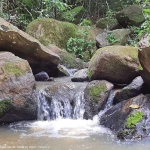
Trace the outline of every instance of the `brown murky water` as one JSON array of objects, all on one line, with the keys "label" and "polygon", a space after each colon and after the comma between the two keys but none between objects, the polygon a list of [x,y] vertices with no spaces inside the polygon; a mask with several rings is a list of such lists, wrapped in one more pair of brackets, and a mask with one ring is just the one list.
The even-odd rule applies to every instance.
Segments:
[{"label": "brown murky water", "polygon": [[0,149],[16,149],[20,150],[22,149],[26,150],[29,149],[54,150],[109,150],[150,150],[150,139],[145,139],[141,141],[135,142],[122,142],[116,139],[111,132],[107,129],[97,125],[97,121],[96,119],[92,121],[90,120],[77,120],[61,119],[63,120],[52,121],[48,122],[48,121],[26,122],[21,122],[7,126],[1,126],[0,129]]}]

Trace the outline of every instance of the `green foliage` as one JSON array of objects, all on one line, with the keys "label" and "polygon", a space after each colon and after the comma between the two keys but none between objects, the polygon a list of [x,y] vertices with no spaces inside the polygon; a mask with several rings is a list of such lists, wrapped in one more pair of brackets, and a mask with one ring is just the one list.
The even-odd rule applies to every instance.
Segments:
[{"label": "green foliage", "polygon": [[89,68],[88,67],[88,72],[87,73],[89,78],[91,78],[92,74]]},{"label": "green foliage", "polygon": [[9,112],[9,110],[12,106],[11,100],[3,100],[1,101],[0,102],[0,116],[4,115],[8,110]]},{"label": "green foliage", "polygon": [[107,41],[112,44],[114,44],[118,42],[118,41],[112,33],[108,33],[107,37]]},{"label": "green foliage", "polygon": [[67,11],[63,13],[62,17],[67,21],[69,21],[73,22],[74,21],[76,16],[83,10],[83,6],[78,6],[73,9]]},{"label": "green foliage", "polygon": [[[137,45],[137,41],[138,43],[139,41],[143,35],[148,34],[146,35],[150,35],[150,10],[149,8],[146,8],[146,5],[149,4],[149,0],[136,0],[136,3],[141,5],[145,7],[145,9],[144,7],[143,11],[145,18],[145,22],[139,27],[135,27],[133,26],[129,28],[131,28],[133,32],[130,39],[129,40],[129,45],[133,45],[133,46]],[[150,42],[150,36],[149,37],[149,44]]]},{"label": "green foliage", "polygon": [[133,114],[132,114],[127,118],[125,126],[126,126],[126,128],[130,129],[135,128],[136,124],[140,122],[143,118],[144,114],[143,112],[137,112]]},{"label": "green foliage", "polygon": [[88,32],[86,30],[82,29],[77,32],[77,36],[74,38],[71,37],[68,41],[67,44],[67,51],[74,54],[75,56],[79,58],[84,59],[85,55],[85,52],[88,51],[90,56],[90,58],[91,58],[94,51],[93,48],[94,50],[94,45],[95,45],[93,41],[89,39],[88,38]]},{"label": "green foliage", "polygon": [[91,26],[93,24],[91,20],[89,19],[83,19],[81,23],[78,25],[83,26]]}]

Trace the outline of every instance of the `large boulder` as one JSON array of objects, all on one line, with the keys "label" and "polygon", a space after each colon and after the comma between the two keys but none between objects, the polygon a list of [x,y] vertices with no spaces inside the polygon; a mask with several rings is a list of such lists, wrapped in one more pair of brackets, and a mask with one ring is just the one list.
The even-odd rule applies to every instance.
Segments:
[{"label": "large boulder", "polygon": [[141,68],[140,73],[143,79],[146,83],[150,85],[150,47],[149,36],[147,35],[145,35],[141,40],[139,43],[139,52],[138,54],[140,63],[142,67],[142,70]]},{"label": "large boulder", "polygon": [[84,91],[85,107],[84,118],[87,119],[93,119],[93,115],[94,116],[99,113],[99,111],[103,109],[105,104],[106,104],[108,96],[110,91],[113,87],[113,83],[112,85],[111,83],[104,80],[100,81],[95,80],[95,81],[90,82],[86,87]]},{"label": "large boulder", "polygon": [[30,67],[27,61],[15,56],[15,55],[9,52],[0,52],[0,123],[7,123],[16,121],[31,120],[36,119],[37,113],[36,94],[34,94],[34,88],[35,80]]},{"label": "large boulder", "polygon": [[103,115],[100,119],[100,124],[111,129],[112,130],[117,134],[118,138],[123,139],[133,139],[140,138],[140,139],[150,134],[150,95],[142,95],[142,94],[132,99],[118,103],[118,104],[111,108],[107,111]]},{"label": "large boulder", "polygon": [[58,63],[59,65],[60,60],[59,56],[49,49],[47,48],[39,42],[39,41],[20,30],[11,24],[5,21],[4,19],[0,18],[0,51],[9,51],[13,53],[21,58],[28,60],[29,63],[32,69],[34,74],[35,74],[42,71],[46,71],[49,75],[53,76],[57,76],[58,69],[57,68]]},{"label": "large boulder", "polygon": [[107,31],[106,33],[106,31],[101,33],[96,36],[96,44],[98,48],[99,48],[112,45],[126,45],[127,43],[128,37],[131,33],[132,32],[128,29],[118,29],[111,31]]},{"label": "large boulder", "polygon": [[138,26],[142,24],[145,20],[145,18],[141,8],[140,9],[139,5],[132,5],[122,10],[116,14],[116,17],[119,23],[122,27],[133,26]]},{"label": "large boulder", "polygon": [[108,47],[101,48],[98,50],[97,51],[92,58],[89,64],[88,73],[88,75],[91,79],[92,80],[102,79],[110,81],[110,82],[123,84],[124,83],[128,84],[129,83],[139,74],[138,68],[139,64],[138,59],[138,52],[137,48],[128,46],[106,46]]},{"label": "large boulder", "polygon": [[49,44],[54,44],[59,47],[61,48],[65,48],[67,42],[70,37],[75,37],[76,35],[76,29],[77,29],[76,25],[75,25],[71,23],[59,21],[53,19],[47,18],[40,18],[42,19],[37,19],[30,23],[27,27],[27,28],[26,32],[37,39],[46,46]]},{"label": "large boulder", "polygon": [[126,100],[130,98],[134,97],[140,94],[141,92],[142,94],[142,90],[144,82],[142,78],[139,76],[140,77],[136,77],[129,85],[124,87],[123,89],[119,90],[118,89],[114,97],[114,102],[115,104],[124,100]]}]

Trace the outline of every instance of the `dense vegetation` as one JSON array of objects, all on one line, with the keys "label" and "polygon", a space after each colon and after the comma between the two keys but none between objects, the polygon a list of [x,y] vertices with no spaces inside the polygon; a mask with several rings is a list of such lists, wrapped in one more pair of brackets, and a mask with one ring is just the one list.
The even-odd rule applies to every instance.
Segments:
[{"label": "dense vegetation", "polygon": [[0,5],[0,16],[13,23],[22,29],[25,29],[26,25],[33,20],[37,18],[45,17],[49,18],[62,19],[74,21],[77,14],[81,11],[83,11],[81,15],[78,22],[80,22],[85,19],[89,18],[93,21],[97,21],[96,20],[101,17],[104,17],[107,11],[114,11],[119,10],[127,6],[135,3],[135,0],[128,0],[126,1],[122,0],[115,2],[115,0],[65,0],[1,0]]},{"label": "dense vegetation", "polygon": [[[133,4],[137,4],[144,9],[143,10],[146,20],[142,25],[143,26],[135,27],[134,26],[130,27],[133,31],[133,37],[130,41],[129,45],[135,45],[144,33],[146,33],[150,31],[150,12],[149,5],[150,1],[148,0],[117,0],[119,1],[113,0],[1,0],[0,5],[0,16],[13,24],[19,28],[23,30],[26,30],[26,26],[33,20],[37,19],[38,18],[53,18],[58,20],[67,21],[83,26],[82,25],[90,26],[94,24],[95,24],[98,19],[106,17],[109,21],[110,17],[110,16],[114,16],[117,11],[121,10],[126,7]],[[84,54],[83,52],[87,49],[92,57],[93,52],[92,48],[94,44],[92,41],[88,41],[86,33],[83,31],[83,37],[79,38],[70,38],[68,42],[69,43],[66,43],[68,51],[74,53],[77,57],[84,58]],[[116,39],[110,34],[108,38],[108,41],[112,43],[116,43]],[[73,51],[72,47],[74,47]]]}]

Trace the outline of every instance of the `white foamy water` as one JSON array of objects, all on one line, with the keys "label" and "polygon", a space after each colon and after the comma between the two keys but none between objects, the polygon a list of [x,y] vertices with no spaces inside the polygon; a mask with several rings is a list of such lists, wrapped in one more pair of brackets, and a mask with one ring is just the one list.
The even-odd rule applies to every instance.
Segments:
[{"label": "white foamy water", "polygon": [[110,130],[98,125],[98,117],[96,117],[92,120],[84,120],[80,119],[76,120],[70,119],[59,119],[52,121],[45,121],[27,122],[20,122],[15,124],[11,124],[10,127],[12,130],[17,131],[21,131],[26,128],[27,128],[31,131],[28,133],[23,133],[22,136],[45,137],[52,138],[50,137],[61,138],[67,137],[72,138],[87,138],[95,134],[111,134],[111,132]]}]

